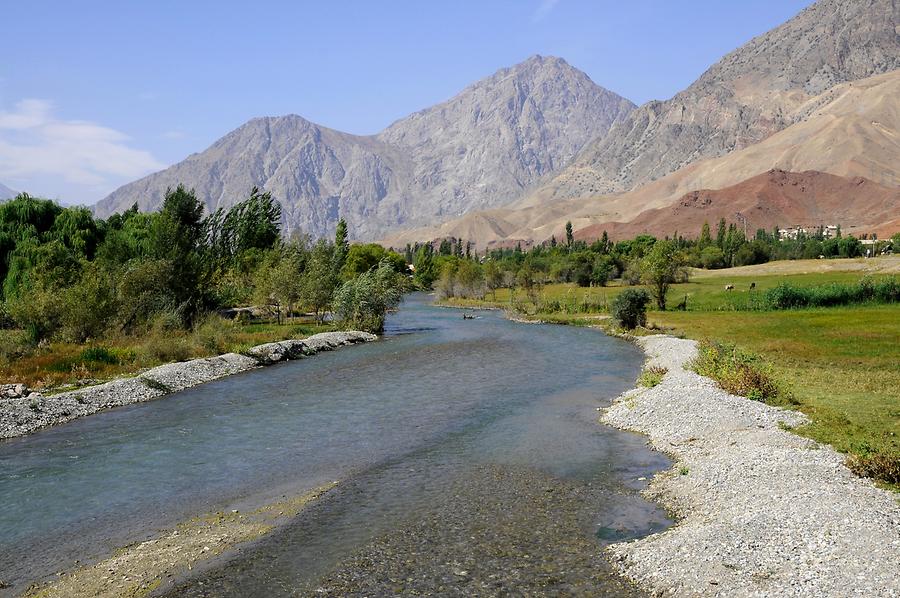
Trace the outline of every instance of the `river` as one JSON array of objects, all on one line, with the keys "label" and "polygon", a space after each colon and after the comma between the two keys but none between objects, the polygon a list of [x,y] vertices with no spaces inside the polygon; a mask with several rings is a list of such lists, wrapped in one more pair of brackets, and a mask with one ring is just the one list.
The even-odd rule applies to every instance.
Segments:
[{"label": "river", "polygon": [[638,496],[646,478],[669,465],[667,458],[646,448],[644,438],[597,424],[597,409],[634,383],[643,357],[634,345],[589,329],[513,323],[496,312],[478,312],[478,319],[464,320],[459,311],[432,307],[424,295],[412,295],[388,321],[383,340],[226,378],[155,401],[119,408],[0,444],[0,577],[13,593],[79,563],[89,562],[195,515],[230,508],[245,508],[336,480],[342,483],[302,514],[252,546],[161,588],[158,592],[186,596],[380,593],[408,589],[490,593],[514,586],[572,593],[627,593],[599,555],[602,543],[645,535],[670,524],[663,511]]}]

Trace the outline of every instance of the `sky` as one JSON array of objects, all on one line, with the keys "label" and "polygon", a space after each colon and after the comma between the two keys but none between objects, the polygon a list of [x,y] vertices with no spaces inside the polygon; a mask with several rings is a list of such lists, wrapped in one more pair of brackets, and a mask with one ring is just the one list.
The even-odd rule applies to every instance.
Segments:
[{"label": "sky", "polygon": [[473,82],[536,54],[559,56],[589,75],[594,82],[640,104],[652,99],[667,99],[688,85],[726,53],[792,17],[812,0],[681,0],[559,0],[351,1],[259,0],[248,2],[84,0],[80,1],[0,0],[0,184],[67,203],[92,204],[119,186],[199,152],[252,117],[295,113],[324,126],[356,134],[373,134],[401,117],[449,98]]}]

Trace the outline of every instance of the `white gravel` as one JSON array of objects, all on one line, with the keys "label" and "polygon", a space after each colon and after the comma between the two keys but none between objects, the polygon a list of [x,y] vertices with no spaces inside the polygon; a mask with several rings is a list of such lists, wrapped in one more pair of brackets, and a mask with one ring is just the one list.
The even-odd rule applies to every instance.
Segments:
[{"label": "white gravel", "polygon": [[696,354],[696,342],[663,335],[637,339],[649,357],[648,363],[669,369],[661,384],[651,389],[634,389],[621,396],[602,415],[603,423],[648,434],[652,447],[669,454],[677,461],[670,471],[655,476],[646,493],[672,511],[679,521],[672,529],[635,541],[613,545],[608,550],[622,573],[657,595],[694,596],[774,596],[883,597],[900,596],[900,507],[897,496],[853,475],[844,465],[844,457],[832,449],[781,429],[780,425],[796,426],[807,421],[804,415],[728,394],[710,380],[684,368]]},{"label": "white gravel", "polygon": [[37,394],[19,398],[0,398],[0,439],[25,435],[46,427],[59,424],[113,407],[156,399],[172,393],[233,374],[287,360],[300,358],[343,346],[376,340],[376,335],[357,331],[320,333],[301,340],[289,340],[254,346],[244,354],[229,353],[215,357],[165,364],[146,371],[134,377],[117,379],[106,383],[45,397]]}]

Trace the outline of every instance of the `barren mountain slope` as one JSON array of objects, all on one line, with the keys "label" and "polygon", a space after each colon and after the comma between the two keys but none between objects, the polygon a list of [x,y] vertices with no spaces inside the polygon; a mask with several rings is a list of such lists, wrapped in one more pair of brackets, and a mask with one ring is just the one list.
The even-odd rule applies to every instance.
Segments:
[{"label": "barren mountain slope", "polygon": [[578,230],[577,238],[593,240],[600,237],[605,229],[613,239],[631,238],[638,234],[647,233],[657,236],[674,235],[677,231],[687,236],[697,236],[704,221],[714,225],[721,217],[742,227],[750,237],[756,230],[798,225],[808,227],[840,224],[845,232],[857,230],[868,232],[900,216],[900,188],[888,188],[861,177],[845,177],[813,171],[794,173],[781,170],[772,170],[732,186],[717,190],[703,190],[690,192],[670,206],[645,211],[629,222],[597,224]]},{"label": "barren mountain slope", "polygon": [[624,194],[537,203],[522,202],[506,208],[471,214],[437,227],[404,232],[386,240],[393,245],[403,245],[407,242],[446,236],[459,236],[468,231],[467,219],[503,221],[503,235],[470,237],[481,246],[503,239],[531,239],[542,241],[563,231],[566,221],[571,220],[576,230],[598,223],[627,222],[646,210],[668,206],[686,193],[700,189],[719,189],[735,184],[772,169],[798,172],[812,170],[848,177],[861,176],[888,187],[900,187],[900,101],[900,70],[837,86],[797,108],[807,113],[807,118],[757,144],[721,157],[697,162],[654,182]]},{"label": "barren mountain slope", "polygon": [[747,147],[804,118],[806,102],[838,83],[856,80],[900,68],[900,4],[894,0],[820,0],[789,21],[727,55],[689,87],[668,101],[646,103],[616,125],[607,135],[588,144],[569,167],[536,195],[535,201],[625,191],[667,175],[695,161],[718,156]]},{"label": "barren mountain slope", "polygon": [[475,209],[507,204],[569,162],[585,143],[606,132],[614,122],[635,107],[630,102],[594,84],[587,76],[558,58],[536,56],[474,84],[448,101],[398,121],[377,136],[359,137],[324,128],[296,116],[254,119],[219,140],[207,150],[165,170],[119,188],[96,206],[101,217],[127,208],[135,202],[144,210],[159,208],[166,187],[181,183],[194,188],[210,209],[229,206],[246,197],[251,186],[258,185],[272,192],[284,207],[286,229],[304,231],[316,236],[331,235],[340,216],[348,221],[353,238],[371,239],[393,228],[420,225]]}]

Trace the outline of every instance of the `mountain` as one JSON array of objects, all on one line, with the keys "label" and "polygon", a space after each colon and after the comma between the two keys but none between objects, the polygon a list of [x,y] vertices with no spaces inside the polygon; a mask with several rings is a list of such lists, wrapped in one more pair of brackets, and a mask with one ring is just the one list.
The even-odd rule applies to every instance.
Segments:
[{"label": "mountain", "polygon": [[0,200],[10,199],[16,196],[17,192],[4,185],[0,182]]},{"label": "mountain", "polygon": [[722,217],[743,227],[750,238],[757,229],[799,225],[809,228],[840,223],[845,233],[857,229],[868,232],[900,216],[900,188],[885,187],[862,177],[845,177],[814,171],[795,173],[774,169],[723,189],[694,191],[685,195],[672,205],[645,211],[627,223],[596,224],[579,230],[577,236],[582,239],[597,239],[606,230],[612,239],[631,238],[638,234],[646,233],[658,236],[672,235],[678,231],[690,236],[698,235],[700,226],[705,220],[713,225]]},{"label": "mountain", "polygon": [[169,168],[122,187],[97,204],[96,213],[102,217],[137,203],[143,211],[159,208],[165,189],[180,183],[193,188],[210,209],[229,206],[247,196],[250,187],[257,184],[272,192],[284,207],[284,227],[318,236],[331,235],[339,217],[346,218],[353,238],[373,239],[392,229],[427,224],[478,209],[500,206],[515,200],[568,164],[587,142],[603,136],[616,121],[635,108],[631,102],[593,83],[588,77],[559,58],[536,56],[471,85],[449,101],[403,118],[375,136],[356,136],[322,127],[295,115],[254,119],[218,140],[209,148]]},{"label": "mountain", "polygon": [[[483,247],[492,242],[519,240],[543,241],[555,234],[559,238],[567,221],[572,221],[576,230],[595,225],[605,225],[610,229],[632,220],[646,210],[669,207],[687,193],[702,189],[719,189],[731,186],[773,169],[797,172],[816,171],[850,178],[863,177],[882,186],[900,188],[900,101],[900,69],[889,73],[835,86],[798,108],[807,114],[806,118],[756,144],[720,157],[698,161],[660,179],[625,193],[605,196],[535,202],[530,198],[503,208],[471,213],[438,226],[404,232],[385,239],[386,244],[401,247],[410,242],[451,236],[471,240]],[[847,196],[847,201],[867,201],[855,195]],[[900,216],[900,206],[895,206],[896,218]],[[846,227],[854,224],[848,221],[840,223]],[[694,226],[678,230],[694,230]]]},{"label": "mountain", "polygon": [[756,144],[776,132],[804,119],[811,108],[807,102],[839,83],[853,81],[900,68],[900,3],[895,0],[820,0],[784,24],[756,38],[723,58],[686,89],[665,102],[655,101],[643,105],[613,127],[609,133],[590,142],[571,165],[537,194],[538,199],[567,198],[625,191],[660,178],[698,160],[715,157]]}]

